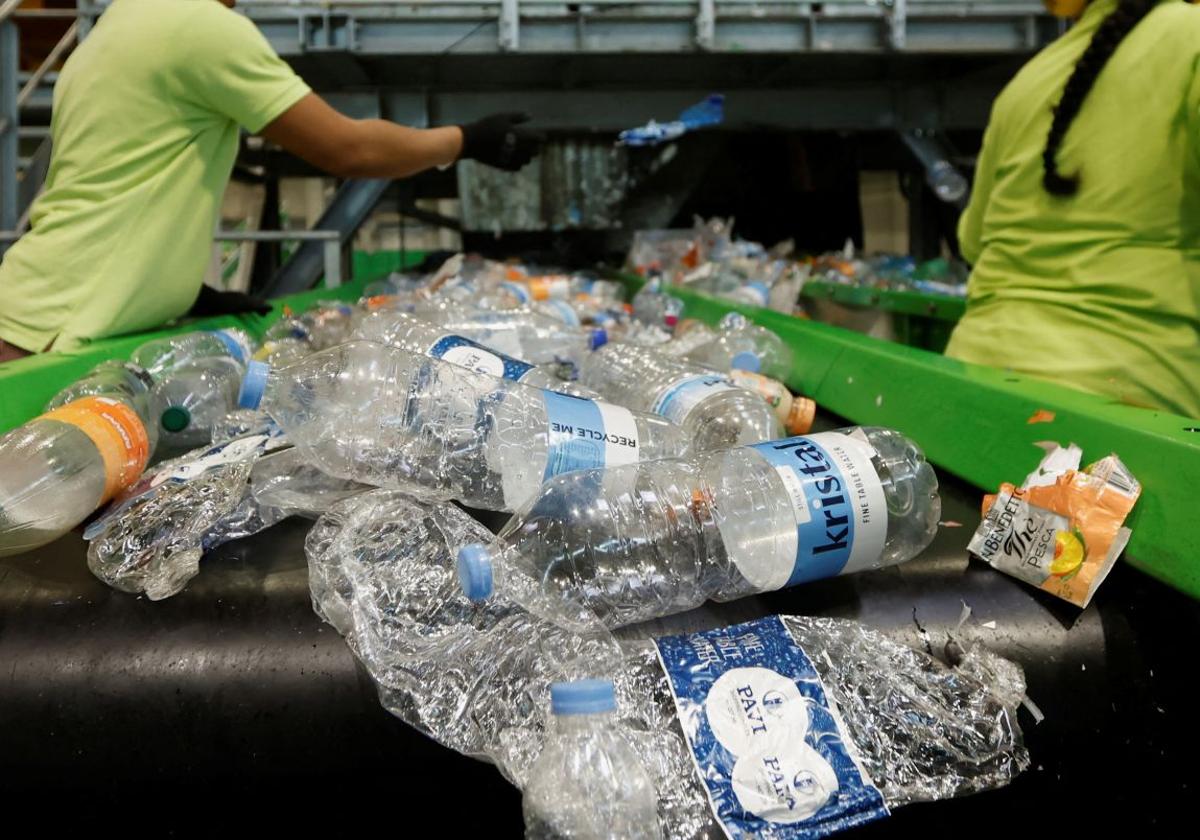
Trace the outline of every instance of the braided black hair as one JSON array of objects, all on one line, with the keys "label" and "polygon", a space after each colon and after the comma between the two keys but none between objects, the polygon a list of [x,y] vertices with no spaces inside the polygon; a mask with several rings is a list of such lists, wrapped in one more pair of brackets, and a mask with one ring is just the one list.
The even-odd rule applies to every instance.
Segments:
[{"label": "braided black hair", "polygon": [[1075,66],[1067,82],[1060,100],[1053,110],[1053,118],[1043,156],[1044,167],[1043,186],[1050,194],[1058,196],[1072,196],[1078,191],[1079,175],[1064,175],[1058,170],[1057,154],[1067,132],[1101,71],[1123,40],[1146,15],[1158,4],[1158,0],[1120,0],[1116,9],[1107,16],[1094,33],[1089,44]]}]

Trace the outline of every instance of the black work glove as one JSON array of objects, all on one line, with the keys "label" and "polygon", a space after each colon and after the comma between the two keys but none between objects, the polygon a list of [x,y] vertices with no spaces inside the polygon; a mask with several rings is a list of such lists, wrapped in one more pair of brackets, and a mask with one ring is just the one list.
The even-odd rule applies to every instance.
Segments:
[{"label": "black work glove", "polygon": [[463,134],[463,148],[459,159],[471,159],[505,171],[516,172],[526,165],[537,153],[545,138],[542,132],[523,126],[532,118],[526,113],[503,113],[493,115],[460,127]]},{"label": "black work glove", "polygon": [[253,312],[262,315],[268,314],[273,310],[269,303],[240,292],[225,292],[203,285],[197,299],[189,311],[189,315],[200,317],[229,314],[236,314]]}]

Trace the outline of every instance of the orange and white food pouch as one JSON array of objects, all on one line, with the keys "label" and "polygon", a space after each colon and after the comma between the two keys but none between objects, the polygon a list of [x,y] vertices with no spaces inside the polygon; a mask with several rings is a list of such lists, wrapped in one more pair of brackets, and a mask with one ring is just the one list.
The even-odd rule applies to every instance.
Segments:
[{"label": "orange and white food pouch", "polygon": [[[968,546],[969,551],[999,570],[1034,585],[1080,607],[1086,607],[1124,549],[1132,533],[1123,524],[1141,492],[1141,486],[1114,453],[1082,470],[1078,470],[1078,448],[1062,449],[1053,444],[1038,470],[1031,474],[1021,489],[1005,482],[997,494],[983,497],[984,518]],[[1073,453],[1075,466],[1069,466]]]}]

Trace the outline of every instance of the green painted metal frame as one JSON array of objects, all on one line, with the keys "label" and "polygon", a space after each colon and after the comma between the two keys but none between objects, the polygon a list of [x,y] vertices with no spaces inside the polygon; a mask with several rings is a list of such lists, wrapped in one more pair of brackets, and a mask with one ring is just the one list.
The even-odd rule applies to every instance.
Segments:
[{"label": "green painted metal frame", "polygon": [[965,311],[965,299],[916,291],[871,288],[809,279],[804,285],[800,293],[802,297],[832,301],[853,306],[878,309],[904,315],[917,316],[955,323],[961,318]]},{"label": "green painted metal frame", "polygon": [[[815,399],[822,407],[857,424],[884,425],[904,431],[920,443],[933,463],[983,489],[994,490],[1003,481],[1020,482],[1041,458],[1036,441],[1076,442],[1082,448],[1087,462],[1116,451],[1144,486],[1142,495],[1128,522],[1134,533],[1125,558],[1131,564],[1191,596],[1200,599],[1200,530],[1195,523],[1195,483],[1200,477],[1200,421],[1123,405],[1105,398],[993,368],[963,363],[940,355],[760,308],[741,306],[676,288],[670,292],[685,302],[685,315],[713,324],[733,309],[779,334],[795,352],[787,385]],[[1028,423],[1039,409],[1053,414],[1052,423]],[[635,290],[643,281],[625,275],[624,281]]]}]

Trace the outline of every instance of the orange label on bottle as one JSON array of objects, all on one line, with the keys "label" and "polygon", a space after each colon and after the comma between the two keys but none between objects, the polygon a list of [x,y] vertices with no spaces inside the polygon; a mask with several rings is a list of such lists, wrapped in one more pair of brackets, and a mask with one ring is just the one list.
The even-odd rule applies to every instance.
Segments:
[{"label": "orange label on bottle", "polygon": [[815,419],[816,403],[811,399],[797,395],[793,400],[791,408],[783,423],[789,435],[795,436],[808,434],[811,430]]},{"label": "orange label on bottle", "polygon": [[561,275],[547,275],[529,279],[527,285],[534,300],[543,301],[552,297],[559,298],[565,297],[569,291],[569,278]]},{"label": "orange label on bottle", "polygon": [[88,436],[99,450],[105,468],[105,482],[104,493],[98,504],[102,504],[137,480],[146,467],[150,453],[149,439],[143,422],[133,409],[121,402],[103,397],[87,397],[69,403],[43,415],[40,419],[49,419],[71,424]]}]

